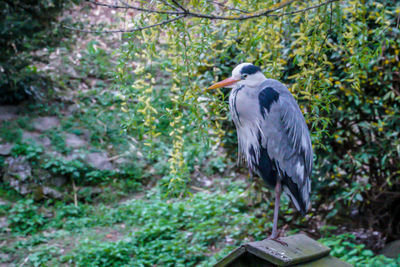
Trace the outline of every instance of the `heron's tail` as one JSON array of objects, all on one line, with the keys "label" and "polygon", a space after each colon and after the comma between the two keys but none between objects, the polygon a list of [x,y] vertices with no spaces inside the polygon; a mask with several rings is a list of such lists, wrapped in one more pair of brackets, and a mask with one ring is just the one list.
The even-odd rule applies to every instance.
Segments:
[{"label": "heron's tail", "polygon": [[307,179],[304,185],[300,186],[296,183],[292,181],[288,176],[287,178],[289,179],[283,179],[282,183],[284,191],[290,198],[296,207],[298,211],[300,211],[302,215],[305,215],[308,210],[309,210],[311,206],[309,193],[310,193],[311,184],[309,179]]}]

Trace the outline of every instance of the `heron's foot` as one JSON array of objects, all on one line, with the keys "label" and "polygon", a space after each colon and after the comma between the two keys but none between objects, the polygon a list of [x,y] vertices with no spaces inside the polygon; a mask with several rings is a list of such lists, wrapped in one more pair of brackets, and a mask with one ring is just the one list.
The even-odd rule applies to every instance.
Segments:
[{"label": "heron's foot", "polygon": [[272,235],[267,238],[268,240],[272,240],[281,244],[282,245],[287,247],[288,245],[287,243],[279,239],[281,238],[276,234],[274,235],[275,234],[270,234]]}]

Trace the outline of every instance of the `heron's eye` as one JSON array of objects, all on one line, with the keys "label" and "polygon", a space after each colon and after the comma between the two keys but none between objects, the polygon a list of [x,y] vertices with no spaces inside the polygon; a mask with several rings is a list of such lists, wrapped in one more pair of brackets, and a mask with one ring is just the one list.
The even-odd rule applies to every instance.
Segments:
[{"label": "heron's eye", "polygon": [[242,80],[247,78],[248,74],[242,74],[241,78]]}]

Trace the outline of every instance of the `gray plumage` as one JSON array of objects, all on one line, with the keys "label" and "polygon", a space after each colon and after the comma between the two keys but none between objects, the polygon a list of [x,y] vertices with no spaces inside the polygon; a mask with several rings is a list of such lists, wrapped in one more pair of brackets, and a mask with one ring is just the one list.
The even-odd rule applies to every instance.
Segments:
[{"label": "gray plumage", "polygon": [[[286,87],[278,81],[271,79],[267,79],[256,88],[254,88],[243,85],[233,88],[230,97],[230,109],[232,118],[236,126],[238,136],[239,152],[246,160],[249,167],[252,171],[257,173],[266,180],[257,165],[262,155],[261,149],[265,148],[272,163],[276,169],[278,176],[277,178],[282,180],[289,179],[299,188],[300,199],[296,199],[297,192],[292,192],[287,184],[283,180],[283,189],[291,198],[298,210],[305,212],[309,207],[309,195],[311,187],[310,178],[312,167],[312,147],[309,132],[304,118],[294,98]],[[258,96],[268,87],[278,93],[278,99],[269,104],[269,110],[260,103],[263,99]],[[271,186],[275,184],[266,182]],[[304,202],[299,204],[300,201]]]},{"label": "gray plumage", "polygon": [[311,184],[310,179],[313,163],[313,153],[309,131],[302,113],[296,101],[285,85],[274,79],[266,79],[259,68],[249,63],[241,63],[232,72],[232,77],[213,85],[208,89],[213,89],[221,87],[232,87],[229,102],[231,116],[237,129],[239,152],[239,158],[245,158],[250,169],[257,174],[271,187],[275,188],[275,205],[273,227],[270,238],[279,242],[277,229],[280,200],[282,189],[291,199],[298,210],[304,215],[310,207],[310,196]]},{"label": "gray plumage", "polygon": [[[233,70],[233,77],[240,75],[241,82],[236,83],[231,92],[229,102],[231,115],[237,129],[239,149],[239,154],[245,158],[250,169],[261,176],[271,187],[275,186],[277,178],[281,181],[284,192],[288,194],[298,210],[304,213],[310,208],[309,194],[311,189],[310,177],[313,163],[313,154],[309,131],[304,118],[294,98],[285,85],[276,80],[266,79],[262,73],[253,69],[251,74],[242,71],[244,67],[254,65],[243,63]],[[261,165],[271,164],[270,168]],[[269,157],[268,161],[260,157]],[[253,83],[245,82],[252,79]]]}]

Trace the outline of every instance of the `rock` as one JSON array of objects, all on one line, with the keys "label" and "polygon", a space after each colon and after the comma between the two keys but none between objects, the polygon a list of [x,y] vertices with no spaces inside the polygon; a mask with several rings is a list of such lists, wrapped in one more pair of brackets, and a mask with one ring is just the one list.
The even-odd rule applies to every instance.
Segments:
[{"label": "rock", "polygon": [[80,110],[80,106],[77,104],[71,104],[73,105],[69,105],[66,112],[69,116],[70,115],[76,113]]},{"label": "rock", "polygon": [[84,187],[80,187],[79,190],[78,197],[81,199],[85,199],[85,200],[94,198],[95,197],[100,195],[105,191],[100,187],[96,187],[86,186],[82,186]]},{"label": "rock", "polygon": [[36,178],[34,179],[41,182],[39,183],[45,183],[51,179],[52,177],[52,175],[47,170],[41,169],[33,169],[32,172],[32,176]]},{"label": "rock", "polygon": [[119,157],[121,158],[118,158],[112,161],[117,165],[122,166],[130,164],[132,162],[129,158],[123,157]]},{"label": "rock", "polygon": [[63,156],[60,152],[54,151],[45,151],[46,156],[52,158],[62,158]]},{"label": "rock", "polygon": [[20,193],[22,195],[26,195],[31,193],[32,191],[32,190],[29,184],[24,183],[20,183],[16,181],[18,180],[12,180],[12,183],[11,181],[10,186]]},{"label": "rock", "polygon": [[[10,255],[4,253],[0,253],[0,262],[9,262],[11,259]],[[5,264],[4,266],[6,266]]]},{"label": "rock", "polygon": [[95,168],[102,170],[111,170],[114,168],[112,164],[109,160],[106,153],[104,152],[95,152],[93,153],[87,154],[85,157],[85,161],[90,165]]},{"label": "rock", "polygon": [[15,177],[20,181],[26,181],[30,176],[31,178],[31,167],[24,157],[18,157],[16,158],[10,157],[5,160],[6,167],[5,172],[5,176],[11,177]]},{"label": "rock", "polygon": [[55,176],[46,170],[42,169],[33,169],[25,157],[18,157],[16,158],[10,157],[5,160],[5,163],[3,181],[9,183],[10,186],[22,195],[33,193],[35,200],[40,200],[44,198],[63,199],[63,194],[54,188],[52,187],[61,187],[67,183],[67,178],[61,175],[57,175]]},{"label": "rock", "polygon": [[42,136],[41,134],[33,132],[23,132],[22,136],[22,140],[25,142],[29,141],[30,140],[42,145],[46,147],[50,146],[51,144],[51,140],[46,136]]},{"label": "rock", "polygon": [[11,149],[12,149],[14,145],[9,143],[4,143],[6,144],[0,144],[0,154],[1,156],[5,156],[10,155],[11,151]]},{"label": "rock", "polygon": [[81,154],[76,151],[73,151],[73,152],[69,154],[64,157],[63,157],[66,161],[70,161],[78,159],[81,159]]},{"label": "rock", "polygon": [[359,229],[355,229],[355,230],[351,232],[356,238],[357,242],[365,244],[368,248],[370,248],[375,251],[377,251],[384,246],[385,242],[385,238],[382,234],[381,232],[375,231],[371,229],[365,229],[361,228]]},{"label": "rock", "polygon": [[67,179],[65,176],[59,175],[54,176],[49,172],[47,170],[41,169],[34,169],[32,172],[34,177],[38,180],[40,180],[40,183],[46,185],[50,186],[61,187],[67,183]]},{"label": "rock", "polygon": [[43,186],[42,189],[43,194],[48,197],[55,199],[61,199],[63,198],[63,194],[57,190],[46,186]]},{"label": "rock", "polygon": [[32,192],[32,190],[29,185],[29,180],[32,176],[32,172],[30,164],[26,161],[25,157],[18,157],[16,158],[10,157],[5,160],[5,165],[3,179],[4,182],[8,182],[11,187],[21,194],[24,195],[28,194]]},{"label": "rock", "polygon": [[46,198],[57,199],[62,199],[63,197],[63,193],[53,188],[47,186],[37,185],[36,185],[34,190],[33,191],[33,196],[36,202],[44,199]]},{"label": "rock", "polygon": [[38,131],[45,131],[59,126],[60,122],[58,118],[53,116],[48,116],[46,117],[40,117],[33,120],[33,124],[34,128]]},{"label": "rock", "polygon": [[7,221],[7,217],[0,217],[0,229],[4,229],[8,228],[9,224],[8,219]]},{"label": "rock", "polygon": [[18,107],[16,106],[0,106],[0,121],[7,121],[15,119],[18,117],[17,114]]},{"label": "rock", "polygon": [[45,197],[45,195],[44,194],[41,186],[35,186],[34,191],[33,189],[33,193],[32,195],[34,200],[36,201],[40,201],[44,199]]},{"label": "rock", "polygon": [[67,133],[66,136],[65,142],[67,147],[76,148],[78,148],[86,146],[87,142],[76,135],[75,134]]},{"label": "rock", "polygon": [[50,184],[57,187],[61,187],[67,183],[67,178],[64,176],[53,176],[52,179],[49,180]]},{"label": "rock", "polygon": [[87,129],[81,129],[82,134],[86,140],[90,140],[91,136],[91,132]]},{"label": "rock", "polygon": [[400,240],[396,240],[396,241],[391,242],[386,245],[380,252],[380,254],[382,254],[387,257],[397,259],[400,255]]}]

